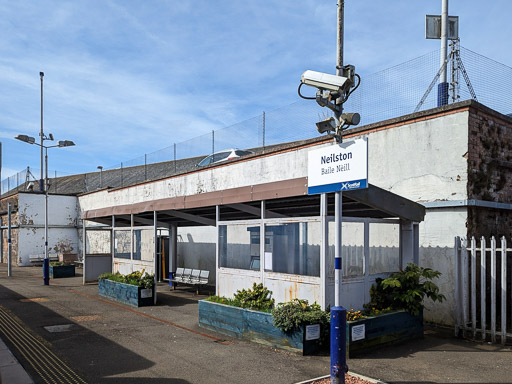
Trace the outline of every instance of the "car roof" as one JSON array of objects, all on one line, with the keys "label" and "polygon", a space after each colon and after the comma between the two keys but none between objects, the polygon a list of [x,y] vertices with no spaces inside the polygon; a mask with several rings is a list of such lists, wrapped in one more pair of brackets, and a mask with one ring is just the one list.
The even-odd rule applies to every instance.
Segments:
[{"label": "car roof", "polygon": [[[238,148],[232,148],[230,149],[226,149],[215,152],[214,151],[213,155],[216,154],[226,152],[240,151],[253,152],[251,151]],[[208,155],[211,156],[212,154]]]}]

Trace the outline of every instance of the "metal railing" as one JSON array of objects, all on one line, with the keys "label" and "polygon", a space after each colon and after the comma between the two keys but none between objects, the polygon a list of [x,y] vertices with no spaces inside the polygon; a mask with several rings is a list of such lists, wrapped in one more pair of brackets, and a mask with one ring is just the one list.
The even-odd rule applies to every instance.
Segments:
[{"label": "metal railing", "polygon": [[[172,143],[168,146],[159,150],[103,168],[103,172],[97,171],[83,175],[83,184],[86,191],[94,190],[102,186],[118,187],[159,177],[165,177],[196,164],[203,157],[216,151],[229,148],[262,148],[281,143],[306,139],[317,136],[315,123],[332,115],[329,109],[319,107],[314,101],[302,99],[291,104],[262,114],[230,126],[177,143]],[[413,113],[422,100],[420,111],[437,107],[437,90],[425,94],[439,70],[439,49],[414,59],[385,70],[369,75],[360,74],[362,79],[361,85],[351,96],[344,106],[346,112],[358,112],[361,116],[360,126],[408,114]],[[512,68],[462,47],[457,47],[459,56],[464,65],[465,72],[470,81],[470,89],[462,76],[451,68],[450,102],[471,99],[473,89],[479,102],[503,114],[512,114],[512,99],[509,95],[512,84]],[[26,180],[26,169],[2,182],[1,189],[2,193],[24,184]],[[196,163],[183,161],[190,158],[196,158]]]},{"label": "metal railing", "polygon": [[456,335],[462,332],[463,336],[497,343],[498,337],[503,346],[512,337],[512,333],[507,332],[512,323],[512,316],[508,316],[507,308],[511,308],[511,293],[509,289],[512,278],[510,271],[512,264],[508,259],[512,253],[512,248],[508,247],[506,238],[502,237],[498,245],[495,237],[491,237],[489,243],[483,236],[478,243],[474,237],[468,239],[455,237],[455,282],[456,322],[455,331]]}]

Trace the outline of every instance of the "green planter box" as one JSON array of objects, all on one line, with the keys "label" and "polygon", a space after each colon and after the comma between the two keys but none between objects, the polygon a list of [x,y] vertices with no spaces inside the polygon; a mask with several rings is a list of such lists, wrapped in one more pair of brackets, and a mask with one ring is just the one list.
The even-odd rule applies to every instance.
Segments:
[{"label": "green planter box", "polygon": [[74,277],[75,275],[75,265],[68,265],[54,266],[50,265],[49,267],[50,277],[53,278],[57,278]]},{"label": "green planter box", "polygon": [[374,348],[380,346],[397,343],[402,341],[419,338],[423,338],[423,315],[422,311],[418,316],[414,316],[405,311],[399,311],[384,314],[355,321],[347,321],[347,351],[351,356]]},{"label": "green planter box", "polygon": [[137,307],[146,306],[150,306],[154,304],[154,286],[152,289],[148,289],[132,285],[104,279],[100,279],[98,283],[99,289],[99,295],[106,297],[115,301]]},{"label": "green planter box", "polygon": [[222,334],[263,344],[268,345],[273,347],[307,355],[313,354],[319,351],[321,346],[318,339],[308,340],[309,338],[317,336],[314,334],[319,331],[319,327],[312,327],[305,329],[289,334],[282,331],[273,325],[272,315],[268,313],[250,310],[202,300],[199,303],[199,326]]}]

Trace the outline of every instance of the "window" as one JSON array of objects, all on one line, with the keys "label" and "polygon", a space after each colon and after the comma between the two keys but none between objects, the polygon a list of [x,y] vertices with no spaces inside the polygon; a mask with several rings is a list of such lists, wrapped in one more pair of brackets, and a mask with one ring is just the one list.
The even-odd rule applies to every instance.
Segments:
[{"label": "window", "polygon": [[202,166],[209,165],[212,161],[212,156],[214,155],[211,155],[207,157],[202,160],[198,165],[198,166]]},{"label": "window", "polygon": [[251,270],[259,270],[260,247],[259,243],[260,227],[254,225],[242,225],[237,224],[233,225],[219,225],[219,263],[220,267]]},{"label": "window", "polygon": [[236,150],[235,153],[238,156],[243,156],[248,155],[254,153],[250,151],[238,150]]},{"label": "window", "polygon": [[131,238],[131,230],[114,230],[114,257],[116,258],[131,259],[131,241],[130,236]]},{"label": "window", "polygon": [[[348,277],[363,276],[364,247],[364,223],[344,222],[342,224],[342,277]],[[329,257],[328,255],[329,265],[328,272],[330,276],[334,276],[335,241],[335,221],[330,221],[328,225],[329,236]]]},{"label": "window", "polygon": [[319,222],[300,222],[298,223],[275,224],[265,226],[265,243],[264,266],[266,271],[270,271],[291,274],[311,276],[320,276],[320,250],[321,226]]},{"label": "window", "polygon": [[370,266],[369,274],[375,274],[391,272],[395,272],[399,270],[399,224],[370,223],[370,236],[369,240],[370,246],[369,262]]},{"label": "window", "polygon": [[225,152],[217,153],[213,155],[213,161],[211,162],[215,163],[221,161],[222,161],[228,158],[228,157],[231,153],[231,151],[227,151]]},{"label": "window", "polygon": [[133,260],[152,261],[154,260],[154,229],[134,229],[133,233],[134,235],[134,249]]}]

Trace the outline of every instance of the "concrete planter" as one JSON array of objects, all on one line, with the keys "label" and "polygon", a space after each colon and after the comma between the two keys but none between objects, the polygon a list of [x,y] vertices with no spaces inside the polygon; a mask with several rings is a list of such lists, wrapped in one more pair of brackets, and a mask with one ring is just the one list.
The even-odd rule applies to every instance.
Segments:
[{"label": "concrete planter", "polygon": [[[320,350],[319,340],[306,340],[306,334],[305,329],[289,334],[282,331],[273,325],[272,315],[268,313],[250,310],[202,300],[199,303],[199,326],[229,336],[247,340],[298,353],[305,355],[310,355]],[[311,328],[308,331],[308,336],[312,335]]]},{"label": "concrete planter", "polygon": [[137,307],[146,306],[154,305],[154,287],[151,289],[147,289],[133,285],[113,281],[104,279],[100,279],[98,283],[99,289],[99,295],[106,297],[115,301]]},{"label": "concrete planter", "polygon": [[347,352],[352,355],[372,349],[379,346],[396,343],[407,340],[423,337],[423,315],[422,311],[418,316],[414,316],[405,311],[386,313],[375,317],[371,317],[355,321],[347,321]]},{"label": "concrete planter", "polygon": [[57,278],[74,277],[75,275],[75,265],[66,265],[54,266],[50,265],[49,267],[50,277],[53,278]]}]

